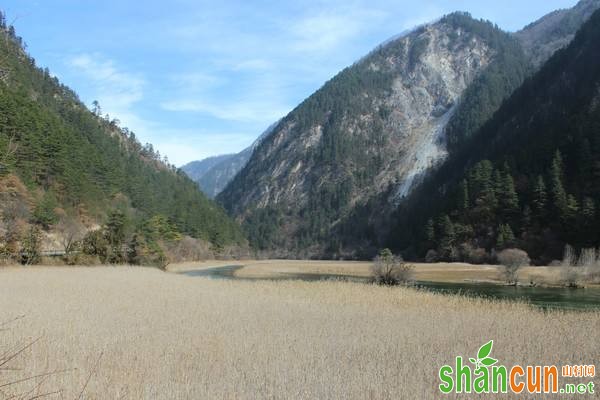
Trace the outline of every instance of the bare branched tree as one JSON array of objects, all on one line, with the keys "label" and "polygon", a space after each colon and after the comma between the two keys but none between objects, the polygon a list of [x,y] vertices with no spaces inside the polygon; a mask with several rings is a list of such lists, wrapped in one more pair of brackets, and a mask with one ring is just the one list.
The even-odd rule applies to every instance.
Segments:
[{"label": "bare branched tree", "polygon": [[59,232],[61,244],[65,253],[66,257],[70,256],[76,249],[77,243],[82,240],[85,233],[85,229],[81,223],[73,217],[67,216],[63,216],[59,221],[56,227],[58,232]]},{"label": "bare branched tree", "polygon": [[388,249],[383,249],[375,259],[371,269],[373,282],[382,285],[397,285],[410,282],[412,280],[414,267],[413,265],[405,263],[401,257],[395,255]]},{"label": "bare branched tree", "polygon": [[503,275],[507,284],[512,285],[516,285],[518,282],[518,271],[524,266],[529,266],[530,260],[526,252],[522,250],[512,248],[514,249],[506,249],[497,254],[498,261],[504,268]]},{"label": "bare branched tree", "polygon": [[4,150],[0,156],[0,174],[4,173],[7,168],[8,163],[10,159],[18,150],[18,143],[15,142],[15,134],[12,134],[9,138],[8,142]]}]

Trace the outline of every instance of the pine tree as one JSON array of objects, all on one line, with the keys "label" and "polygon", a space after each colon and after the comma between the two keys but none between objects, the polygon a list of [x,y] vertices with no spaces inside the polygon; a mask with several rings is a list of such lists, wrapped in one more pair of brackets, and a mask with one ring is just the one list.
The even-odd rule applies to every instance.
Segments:
[{"label": "pine tree", "polygon": [[546,186],[543,177],[539,175],[534,186],[532,200],[532,207],[535,213],[535,216],[539,218],[545,214],[545,208],[547,203],[547,199]]},{"label": "pine tree", "polygon": [[463,179],[459,185],[458,192],[458,208],[461,210],[468,210],[469,208],[469,194],[468,183],[466,179]]},{"label": "pine tree", "polygon": [[455,239],[456,239],[455,233],[454,226],[451,220],[448,215],[441,215],[439,222],[439,229],[440,233],[439,250],[441,256],[447,259],[450,257],[454,250]]},{"label": "pine tree", "polygon": [[506,224],[500,224],[497,230],[497,235],[496,248],[499,250],[510,246],[515,242],[515,237],[510,225]]},{"label": "pine tree", "polygon": [[584,220],[584,222],[591,222],[595,219],[596,213],[595,208],[595,204],[593,199],[589,197],[585,197],[583,201],[582,206],[581,213]]},{"label": "pine tree", "polygon": [[563,185],[563,164],[560,152],[557,149],[552,164],[550,173],[551,175],[551,186],[553,205],[557,216],[562,218],[566,216],[568,212],[567,195]]},{"label": "pine tree", "polygon": [[427,223],[425,229],[426,240],[431,244],[434,244],[435,242],[436,237],[435,232],[435,228],[434,224],[433,219],[430,218]]},{"label": "pine tree", "polygon": [[574,218],[578,213],[579,209],[579,205],[576,199],[573,195],[568,195],[567,198],[566,216],[570,218]]},{"label": "pine tree", "polygon": [[515,190],[514,181],[508,170],[502,174],[500,179],[499,190],[496,195],[497,195],[500,210],[505,217],[510,217],[519,212],[519,202],[517,194]]},{"label": "pine tree", "polygon": [[118,210],[110,212],[106,226],[106,238],[108,242],[108,251],[107,260],[111,263],[119,263],[124,260],[122,247],[125,239],[125,229],[126,219],[124,214]]}]

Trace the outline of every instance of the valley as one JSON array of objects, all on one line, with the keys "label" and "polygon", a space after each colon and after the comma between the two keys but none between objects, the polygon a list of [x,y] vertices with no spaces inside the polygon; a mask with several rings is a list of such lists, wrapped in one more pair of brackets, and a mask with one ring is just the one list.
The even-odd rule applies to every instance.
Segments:
[{"label": "valley", "polygon": [[[0,11],[0,399],[428,399],[470,397],[457,387],[442,388],[454,366],[481,397],[486,395],[489,375],[511,366],[511,399],[516,395],[512,372],[516,367],[535,366],[583,366],[590,371],[600,356],[600,0],[583,0],[548,13],[549,4],[538,0],[514,7],[486,3],[493,21],[442,6],[424,22],[420,3],[367,2],[269,3],[236,1],[165,5],[107,1],[66,8],[36,1],[23,24],[10,8]],[[586,386],[581,398],[593,398],[595,375],[560,377],[562,388]],[[37,42],[29,48],[17,33],[15,23]],[[519,398],[541,398],[530,381]],[[481,3],[465,2],[467,8],[480,11]]]}]

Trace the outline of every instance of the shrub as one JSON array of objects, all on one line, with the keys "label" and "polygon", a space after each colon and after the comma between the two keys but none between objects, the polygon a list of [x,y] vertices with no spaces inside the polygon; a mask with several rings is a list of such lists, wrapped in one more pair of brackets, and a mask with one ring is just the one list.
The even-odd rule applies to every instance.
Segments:
[{"label": "shrub", "polygon": [[577,259],[575,252],[572,246],[568,244],[566,244],[564,250],[562,264],[562,266],[567,267],[573,266],[576,265]]},{"label": "shrub", "polygon": [[211,259],[214,256],[210,248],[210,244],[209,242],[187,236],[184,236],[181,240],[173,242],[166,242],[166,253],[168,258],[173,262],[196,261],[207,259]]},{"label": "shrub", "polygon": [[438,259],[438,252],[433,249],[429,249],[431,250],[428,250],[425,256],[425,261],[428,263],[433,263],[437,261]]},{"label": "shrub", "polygon": [[530,260],[526,252],[519,249],[514,248],[510,249],[506,249],[497,254],[497,258],[499,263],[504,266],[504,278],[508,284],[516,284],[518,281],[518,272],[521,267],[529,265]]},{"label": "shrub", "polygon": [[83,253],[92,256],[97,256],[100,258],[101,262],[105,262],[107,255],[108,242],[105,237],[103,230],[99,229],[92,231],[88,232],[83,239],[82,244],[82,249]]},{"label": "shrub", "polygon": [[21,244],[21,263],[25,265],[29,265],[39,263],[40,259],[41,235],[40,230],[36,225],[31,225],[26,231]]},{"label": "shrub", "polygon": [[486,262],[488,258],[488,254],[484,248],[474,247],[469,244],[462,244],[460,252],[461,250],[462,259],[468,263],[477,264],[482,264]]},{"label": "shrub", "polygon": [[562,283],[568,287],[579,287],[579,283],[585,279],[583,275],[584,269],[576,266],[563,266],[561,269],[561,279]]},{"label": "shrub", "polygon": [[373,282],[382,285],[398,285],[402,283],[406,283],[412,280],[414,266],[403,262],[401,257],[393,255],[389,249],[383,249],[375,259],[372,267],[371,268]]}]

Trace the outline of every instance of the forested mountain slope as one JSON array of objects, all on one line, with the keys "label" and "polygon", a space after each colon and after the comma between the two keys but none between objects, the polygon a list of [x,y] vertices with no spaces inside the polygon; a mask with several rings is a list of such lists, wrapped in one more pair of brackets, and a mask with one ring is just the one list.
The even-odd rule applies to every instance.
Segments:
[{"label": "forested mountain slope", "polygon": [[[332,79],[289,114],[257,148],[247,165],[217,198],[244,223],[253,244],[262,249],[284,248],[284,255],[301,256],[367,255],[376,245],[380,229],[397,203],[408,194],[427,169],[444,159],[446,153],[445,126],[458,113],[470,112],[475,125],[488,117],[527,75],[528,63],[517,40],[488,22],[474,20],[467,14],[455,13],[383,45]],[[465,90],[474,82],[483,79],[482,87],[489,81],[501,83],[489,100],[467,108],[459,101]]]},{"label": "forested mountain slope", "polygon": [[424,256],[429,249],[429,259],[454,260],[489,257],[492,251],[515,246],[525,249],[536,262],[544,264],[560,257],[565,242],[580,248],[600,246],[600,222],[598,210],[600,195],[600,29],[600,11],[596,11],[581,29],[567,48],[559,51],[514,93],[488,122],[474,135],[474,139],[430,175],[421,187],[404,202],[399,211],[396,229],[390,238],[390,243],[414,256]]},{"label": "forested mountain slope", "polygon": [[[154,216],[164,217],[181,233],[221,244],[240,242],[244,240],[240,229],[217,204],[207,199],[187,176],[162,160],[149,144],[142,146],[132,132],[118,126],[118,122],[91,112],[84,106],[75,93],[63,85],[45,69],[36,67],[34,59],[23,50],[22,40],[2,18],[0,25],[0,161],[3,228],[3,244],[14,239],[6,237],[7,230],[14,230],[15,221],[49,228],[56,223],[60,215],[68,214],[92,227],[103,223],[116,204],[131,211],[133,219],[139,223]],[[19,196],[22,200],[15,205],[10,200]]]},{"label": "forested mountain slope", "polygon": [[553,55],[555,51],[568,45],[582,24],[587,21],[594,11],[600,8],[600,0],[580,0],[573,8],[557,10],[530,24],[518,32],[516,34],[526,53],[536,68],[541,66],[547,59]]}]

